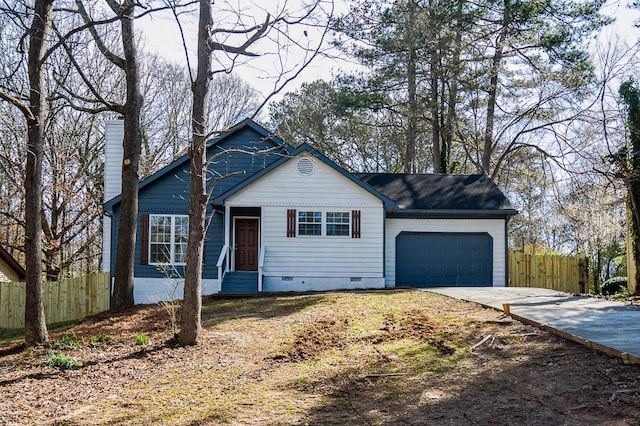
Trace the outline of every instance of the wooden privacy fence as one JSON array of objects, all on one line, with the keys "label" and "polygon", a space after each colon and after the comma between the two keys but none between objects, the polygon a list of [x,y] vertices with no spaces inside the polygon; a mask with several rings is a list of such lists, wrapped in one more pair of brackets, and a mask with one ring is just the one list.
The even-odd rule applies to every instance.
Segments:
[{"label": "wooden privacy fence", "polygon": [[[46,320],[47,324],[78,319],[90,315],[109,310],[110,292],[109,273],[98,273],[52,282],[43,282],[43,298]],[[21,282],[4,283],[0,282],[0,328],[20,328],[24,327],[26,288],[25,283]]]},{"label": "wooden privacy fence", "polygon": [[508,264],[508,286],[513,287],[537,287],[551,289],[571,293],[578,294],[587,292],[586,261],[578,256],[550,255],[537,255],[524,253],[509,249]]}]

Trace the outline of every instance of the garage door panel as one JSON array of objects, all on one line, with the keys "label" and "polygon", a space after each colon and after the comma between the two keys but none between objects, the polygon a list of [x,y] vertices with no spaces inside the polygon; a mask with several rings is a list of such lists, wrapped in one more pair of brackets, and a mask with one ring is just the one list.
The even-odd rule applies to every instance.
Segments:
[{"label": "garage door panel", "polygon": [[492,237],[486,233],[408,233],[402,232],[396,238],[396,285],[418,287],[459,286],[492,286],[493,246]]}]

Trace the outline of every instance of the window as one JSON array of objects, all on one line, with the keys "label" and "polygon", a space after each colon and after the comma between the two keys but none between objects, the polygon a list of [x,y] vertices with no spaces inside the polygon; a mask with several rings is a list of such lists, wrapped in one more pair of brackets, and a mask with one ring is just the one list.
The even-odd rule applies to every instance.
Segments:
[{"label": "window", "polygon": [[188,216],[156,215],[149,215],[150,237],[149,263],[157,263],[184,264],[186,261],[186,253],[188,234]]},{"label": "window", "polygon": [[298,235],[303,236],[318,236],[322,235],[322,212],[303,211],[298,213]]},{"label": "window", "polygon": [[286,234],[287,238],[294,238],[298,236],[351,236],[351,238],[361,238],[361,210],[353,210],[350,212],[340,212],[330,211],[326,212],[318,211],[301,211],[299,212],[295,209],[287,209],[286,213]]},{"label": "window", "polygon": [[349,212],[326,212],[326,236],[349,236]]}]

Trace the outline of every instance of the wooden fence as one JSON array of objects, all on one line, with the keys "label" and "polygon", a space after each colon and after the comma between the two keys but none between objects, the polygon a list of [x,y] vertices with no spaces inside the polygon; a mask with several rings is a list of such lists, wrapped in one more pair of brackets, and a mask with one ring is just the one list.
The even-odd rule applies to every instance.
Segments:
[{"label": "wooden fence", "polygon": [[536,255],[524,253],[509,249],[508,264],[508,286],[513,287],[539,287],[577,294],[588,292],[587,281],[586,262],[578,256],[550,255]]},{"label": "wooden fence", "polygon": [[[47,324],[77,319],[108,310],[110,306],[110,285],[108,273],[97,273],[89,275],[52,282],[43,282],[43,298],[46,320]],[[22,282],[13,282],[11,283],[0,283],[0,328],[24,328],[26,285]]]}]

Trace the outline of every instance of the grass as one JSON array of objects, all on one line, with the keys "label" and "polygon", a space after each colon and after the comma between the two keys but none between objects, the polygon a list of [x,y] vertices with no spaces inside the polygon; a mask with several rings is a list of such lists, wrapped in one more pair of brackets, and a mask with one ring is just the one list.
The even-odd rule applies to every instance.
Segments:
[{"label": "grass", "polygon": [[63,353],[55,352],[51,352],[48,357],[46,363],[45,361],[45,366],[53,368],[66,369],[71,369],[78,368],[83,364],[74,358]]},{"label": "grass", "polygon": [[[202,306],[203,342],[200,346],[183,348],[162,347],[157,336],[153,335],[154,347],[145,352],[148,362],[135,368],[154,370],[152,375],[126,383],[111,399],[97,399],[90,410],[71,420],[71,424],[90,424],[104,422],[111,424],[233,424],[363,423],[352,407],[357,405],[371,408],[401,406],[422,392],[426,378],[454,370],[465,363],[470,354],[466,349],[478,340],[476,333],[483,324],[483,315],[493,319],[497,313],[423,292],[409,291],[388,292],[347,292],[290,296],[215,300]],[[96,344],[111,339],[124,342],[123,336],[99,333],[83,351],[113,351],[117,346]],[[134,350],[149,345],[147,330],[141,330],[134,338]],[[385,412],[371,414],[373,423],[384,423],[387,419]],[[119,372],[118,363],[108,365]]]},{"label": "grass", "polygon": [[[413,330],[410,322],[386,340],[389,315],[401,322],[417,310],[424,311],[425,301],[430,298],[422,292],[382,292],[378,293],[344,293],[219,300],[203,306],[203,325],[207,333],[223,335],[230,342],[212,342],[212,346],[225,344],[222,350],[234,352],[220,355],[226,360],[220,364],[190,366],[186,361],[151,382],[134,385],[118,399],[100,407],[100,412],[106,411],[115,423],[139,422],[152,424],[201,422],[205,418],[212,423],[243,422],[274,418],[285,424],[297,421],[305,414],[334,399],[333,392],[343,392],[368,377],[392,374],[385,379],[384,397],[402,400],[405,393],[415,390],[406,384],[404,375],[427,376],[454,366],[466,357],[459,336],[447,332],[452,323],[447,306],[433,306],[436,315],[428,317],[434,333],[419,339],[420,333]],[[453,349],[451,354],[443,355],[435,343],[444,339]],[[472,328],[472,320],[457,323]],[[289,356],[300,352],[309,353],[309,356]],[[130,401],[137,401],[134,407],[128,405]]]}]

